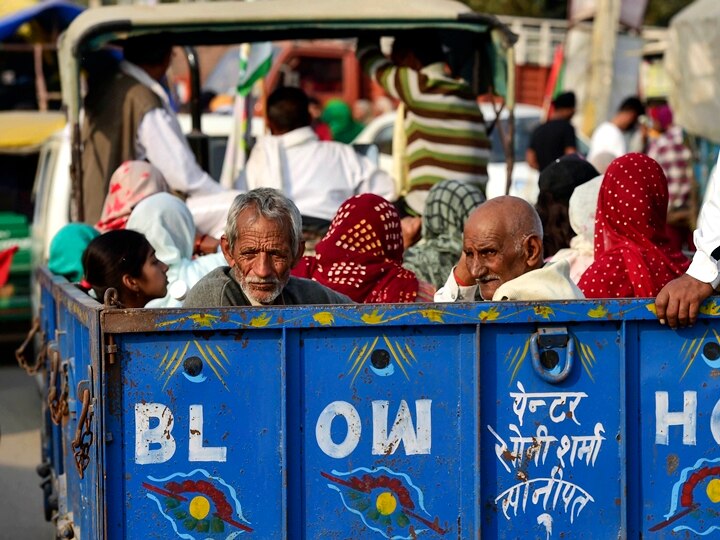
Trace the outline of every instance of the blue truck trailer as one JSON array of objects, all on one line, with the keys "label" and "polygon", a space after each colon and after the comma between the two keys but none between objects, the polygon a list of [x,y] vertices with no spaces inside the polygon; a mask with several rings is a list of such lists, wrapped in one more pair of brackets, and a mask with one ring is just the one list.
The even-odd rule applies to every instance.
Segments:
[{"label": "blue truck trailer", "polygon": [[498,538],[699,538],[720,535],[720,303],[711,298],[694,328],[674,331],[657,324],[652,300],[546,303],[493,303],[242,308],[194,310],[124,310],[98,303],[73,285],[40,270],[42,361],[46,364],[48,427],[44,455],[59,537],[86,539],[229,539],[244,535],[260,538]]}]

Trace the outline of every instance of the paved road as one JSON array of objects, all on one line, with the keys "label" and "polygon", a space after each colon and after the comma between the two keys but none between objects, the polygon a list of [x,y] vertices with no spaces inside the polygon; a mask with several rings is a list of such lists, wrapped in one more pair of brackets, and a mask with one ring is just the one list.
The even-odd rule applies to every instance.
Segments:
[{"label": "paved road", "polygon": [[53,527],[44,520],[42,506],[42,493],[38,485],[40,480],[35,471],[35,467],[40,461],[40,396],[35,380],[16,367],[0,365],[0,539],[47,540],[53,538]]}]

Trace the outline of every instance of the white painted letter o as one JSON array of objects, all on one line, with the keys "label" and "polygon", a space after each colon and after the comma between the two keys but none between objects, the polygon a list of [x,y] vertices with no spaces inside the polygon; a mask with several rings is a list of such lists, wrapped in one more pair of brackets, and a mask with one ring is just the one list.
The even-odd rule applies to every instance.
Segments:
[{"label": "white painted letter o", "polygon": [[719,399],[712,411],[710,425],[711,423],[711,432],[716,442],[720,445],[720,401]]},{"label": "white painted letter o", "polygon": [[[316,440],[321,450],[327,455],[334,458],[345,458],[353,452],[359,443],[361,434],[361,421],[358,413],[351,403],[343,401],[335,401],[326,406],[319,416],[316,425]],[[332,440],[331,433],[331,429],[332,421],[338,416],[342,416],[345,420],[347,424],[347,435],[342,443],[337,444]]]}]

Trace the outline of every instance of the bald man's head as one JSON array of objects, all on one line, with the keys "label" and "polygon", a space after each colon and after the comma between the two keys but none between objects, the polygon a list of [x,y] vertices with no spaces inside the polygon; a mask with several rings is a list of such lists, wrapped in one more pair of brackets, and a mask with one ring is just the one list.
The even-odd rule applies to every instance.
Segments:
[{"label": "bald man's head", "polygon": [[500,285],[530,271],[541,267],[543,263],[542,242],[542,224],[536,211],[528,202],[516,197],[504,196],[488,200],[473,211],[467,219],[464,229],[463,247],[467,269],[479,285],[481,296],[485,299],[491,299],[494,293]]}]

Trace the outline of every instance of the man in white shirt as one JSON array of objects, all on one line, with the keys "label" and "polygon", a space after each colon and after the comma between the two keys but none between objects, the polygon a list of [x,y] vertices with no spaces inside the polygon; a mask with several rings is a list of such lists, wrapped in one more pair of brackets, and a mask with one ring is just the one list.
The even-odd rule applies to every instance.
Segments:
[{"label": "man in white shirt", "polygon": [[378,168],[368,158],[358,155],[350,145],[331,141],[320,141],[310,125],[311,120],[308,110],[308,98],[301,89],[290,87],[280,87],[268,97],[266,107],[267,120],[271,135],[259,139],[251,153],[246,166],[237,179],[235,186],[238,190],[247,191],[260,187],[268,187],[280,190],[297,205],[303,217],[303,221],[330,222],[343,202],[354,195],[362,193],[374,193],[392,201],[396,198],[394,181],[388,174]]},{"label": "man in white shirt", "polygon": [[[595,163],[596,157],[602,154],[610,155],[614,159],[628,153],[628,147],[626,136],[636,125],[640,116],[644,113],[644,107],[638,97],[628,97],[621,104],[612,120],[601,123],[594,131],[591,139],[589,152],[587,157],[588,161]],[[604,173],[604,169],[598,171]]]},{"label": "man in white shirt", "polygon": [[569,262],[563,261],[543,266],[543,231],[539,216],[533,207],[522,199],[510,196],[503,196],[488,200],[471,213],[465,224],[463,236],[463,253],[458,264],[450,274],[444,286],[435,293],[434,301],[440,302],[473,301],[477,300],[510,301],[567,300],[585,298],[582,293],[569,277]]},{"label": "man in white shirt", "polygon": [[181,129],[166,92],[160,83],[169,65],[172,54],[172,45],[161,38],[151,37],[129,39],[124,46],[124,61],[120,62],[119,70],[90,89],[85,104],[85,122],[83,128],[83,172],[85,221],[94,224],[99,218],[111,175],[122,162],[129,160],[146,160],[160,170],[171,189],[188,197],[186,201],[199,232],[221,236],[228,209],[237,193],[223,188],[199,166]]},{"label": "man in white shirt", "polygon": [[[694,233],[694,242],[697,250],[690,266],[685,274],[669,283],[659,292],[655,302],[657,316],[661,324],[666,324],[673,328],[695,324],[700,304],[713,293],[720,283],[720,183],[716,177],[709,185],[710,190],[701,209],[698,221],[698,227]],[[716,165],[714,174],[718,175],[718,166]]]}]

